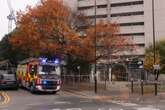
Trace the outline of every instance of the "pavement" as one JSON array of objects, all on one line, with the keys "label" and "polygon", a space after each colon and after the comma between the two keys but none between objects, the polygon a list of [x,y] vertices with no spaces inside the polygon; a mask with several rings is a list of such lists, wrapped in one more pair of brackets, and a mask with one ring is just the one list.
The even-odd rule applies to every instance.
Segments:
[{"label": "pavement", "polygon": [[116,85],[110,85],[110,86],[106,88],[108,89],[103,89],[99,90],[99,88],[97,93],[95,93],[93,88],[93,90],[89,89],[91,90],[85,90],[82,88],[74,89],[70,89],[68,88],[63,90],[69,92],[73,94],[79,95],[81,97],[91,99],[103,101],[105,101],[105,102],[110,100],[113,101],[119,101],[131,103],[146,104],[151,104],[164,103],[165,101],[165,92],[158,92],[158,95],[156,96],[155,97],[154,93],[144,93],[142,96],[141,93],[137,93],[135,90],[135,93],[132,94],[130,90],[130,88],[129,88],[124,85],[119,85],[121,86],[114,84]]}]

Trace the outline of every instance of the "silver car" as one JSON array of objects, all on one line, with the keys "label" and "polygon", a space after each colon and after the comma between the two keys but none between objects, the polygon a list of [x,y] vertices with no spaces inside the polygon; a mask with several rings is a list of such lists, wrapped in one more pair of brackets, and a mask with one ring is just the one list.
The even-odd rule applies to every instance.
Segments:
[{"label": "silver car", "polygon": [[18,86],[16,78],[16,74],[9,70],[0,70],[0,89],[7,89],[11,88],[14,89],[18,89]]}]

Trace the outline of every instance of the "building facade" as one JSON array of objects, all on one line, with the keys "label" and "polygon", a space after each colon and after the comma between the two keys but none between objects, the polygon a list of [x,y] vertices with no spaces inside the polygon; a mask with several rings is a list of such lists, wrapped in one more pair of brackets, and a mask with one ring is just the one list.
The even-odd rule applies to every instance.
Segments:
[{"label": "building facade", "polygon": [[[145,52],[145,47],[146,47],[151,43],[153,42],[153,20],[152,16],[153,12],[152,7],[152,0],[96,0],[96,6],[97,10],[96,13],[97,21],[102,20],[109,20],[109,21],[118,23],[120,26],[120,35],[124,37],[129,37],[138,48],[135,48],[137,49],[130,52],[123,53],[126,55],[131,55],[135,56],[135,55],[139,56],[143,56]],[[165,1],[161,0],[154,0],[154,7],[155,17],[154,15],[155,21],[155,34],[156,40],[159,40],[165,38],[165,16],[164,9],[165,9],[164,5]],[[78,0],[77,5],[77,10],[85,14],[89,19],[94,20],[95,12],[95,0]]]},{"label": "building facade", "polygon": [[[153,43],[153,4],[154,6],[154,10],[155,38],[157,41],[163,39],[165,39],[165,11],[164,13],[165,7],[164,8],[165,1],[163,0],[154,0],[154,5],[152,1],[153,0],[96,0],[96,14],[97,22],[101,20],[107,20],[109,21],[118,23],[120,27],[120,32],[119,34],[124,37],[127,37],[133,41],[133,42],[137,47],[136,49],[129,51],[127,51],[123,52],[123,56],[130,56],[128,57],[134,56],[143,57],[145,53],[145,49],[148,45]],[[95,0],[77,0],[77,10],[83,13],[92,21],[94,21],[95,17]]]}]

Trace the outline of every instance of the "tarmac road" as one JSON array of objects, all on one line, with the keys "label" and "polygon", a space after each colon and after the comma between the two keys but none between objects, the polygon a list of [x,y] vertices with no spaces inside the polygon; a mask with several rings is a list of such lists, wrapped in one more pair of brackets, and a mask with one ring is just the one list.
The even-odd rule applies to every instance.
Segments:
[{"label": "tarmac road", "polygon": [[29,91],[20,89],[17,91],[14,90],[10,91],[1,91],[1,93],[3,97],[0,104],[0,110],[164,110],[164,104],[156,107],[151,105],[141,105],[133,103],[126,103],[121,101],[105,100],[107,101],[102,100],[98,100],[90,99],[90,97],[80,96],[76,94],[69,92],[65,91],[61,91],[56,94],[31,94]]}]

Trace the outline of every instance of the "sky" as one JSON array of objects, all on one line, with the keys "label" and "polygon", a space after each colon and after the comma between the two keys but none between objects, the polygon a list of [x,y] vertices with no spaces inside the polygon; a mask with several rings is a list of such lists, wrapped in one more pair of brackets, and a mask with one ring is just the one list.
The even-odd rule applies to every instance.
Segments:
[{"label": "sky", "polygon": [[[3,36],[4,38],[4,35],[8,33],[8,21],[7,17],[9,14],[9,10],[7,2],[7,0],[0,0],[0,40],[1,40]],[[37,2],[41,1],[39,0],[10,0],[11,2],[12,8],[13,6],[14,11],[18,11],[20,10],[24,11],[26,9],[27,5],[34,6],[38,3]],[[76,3],[76,0],[63,0],[71,7],[75,7]]]}]

